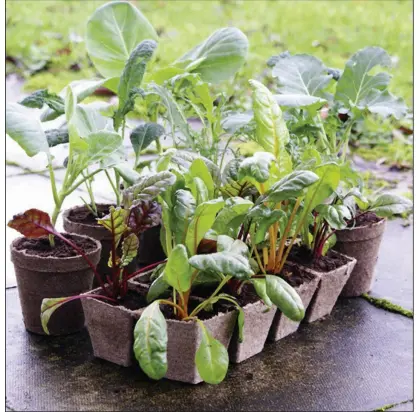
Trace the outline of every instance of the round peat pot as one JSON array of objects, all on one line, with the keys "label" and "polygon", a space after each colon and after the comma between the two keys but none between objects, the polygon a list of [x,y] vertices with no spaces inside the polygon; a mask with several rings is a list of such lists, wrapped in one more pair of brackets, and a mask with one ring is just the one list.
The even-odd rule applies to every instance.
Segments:
[{"label": "round peat pot", "polygon": [[336,233],[337,241],[334,247],[334,250],[358,260],[347,282],[342,291],[341,296],[346,297],[356,297],[369,292],[373,284],[376,264],[378,257],[379,250],[386,224],[386,220],[382,218],[379,222],[364,226],[356,227],[351,229],[337,230]]},{"label": "round peat pot", "polygon": [[[53,298],[74,296],[91,289],[94,274],[90,267],[82,256],[78,255],[66,257],[43,255],[35,249],[42,242],[46,245],[48,238],[32,239],[21,237],[11,243],[11,259],[14,265],[25,327],[29,331],[39,334],[45,334],[42,328],[40,316],[41,305],[43,298]],[[80,331],[84,326],[84,316],[80,300],[75,300],[65,304],[56,310],[51,317],[48,326],[51,335],[64,335]],[[101,244],[97,241],[84,236],[76,235],[71,235],[72,240],[78,242],[78,246],[83,248],[92,264],[96,265],[100,259],[101,249]],[[33,249],[26,245],[25,242],[35,245]],[[90,248],[86,248],[86,243],[90,244]],[[56,237],[56,245],[58,246],[58,240]]]}]

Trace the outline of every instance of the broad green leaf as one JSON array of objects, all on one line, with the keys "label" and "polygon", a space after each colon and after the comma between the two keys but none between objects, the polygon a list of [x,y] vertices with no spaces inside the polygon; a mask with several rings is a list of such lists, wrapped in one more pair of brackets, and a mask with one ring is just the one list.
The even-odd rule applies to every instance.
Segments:
[{"label": "broad green leaf", "polygon": [[58,298],[43,298],[41,306],[41,324],[44,331],[49,336],[48,323],[53,313],[64,304],[67,302],[66,297],[62,297]]},{"label": "broad green leaf", "polygon": [[198,321],[202,329],[202,339],[195,356],[195,362],[198,371],[201,377],[206,383],[213,384],[218,384],[225,378],[229,364],[229,358],[227,350],[218,340],[214,339],[201,321]]},{"label": "broad green leaf", "polygon": [[175,192],[171,224],[171,228],[173,228],[175,239],[176,244],[184,243],[189,225],[194,215],[196,208],[196,201],[191,192],[181,189]]},{"label": "broad green leaf", "polygon": [[255,232],[254,243],[258,244],[264,241],[267,233],[268,233],[269,229],[273,224],[278,223],[282,225],[280,226],[284,226],[287,221],[288,217],[284,211],[279,209],[275,209],[273,210],[269,208],[264,208],[265,212],[265,215],[260,217],[257,221],[257,228]]},{"label": "broad green leaf", "polygon": [[232,134],[237,132],[250,123],[253,118],[253,113],[233,113],[223,119],[221,123],[222,128],[228,132]]},{"label": "broad green leaf", "polygon": [[230,79],[242,66],[246,59],[248,51],[248,38],[238,29],[233,27],[218,29],[203,42],[192,49],[175,62],[175,65],[191,73],[198,73],[204,82],[216,83]]},{"label": "broad green leaf", "polygon": [[282,107],[286,108],[307,109],[311,111],[315,111],[327,104],[327,100],[320,97],[301,94],[275,94],[274,97],[278,105]]},{"label": "broad green leaf", "polygon": [[134,331],[134,343],[133,348],[135,356],[142,370],[152,379],[158,380],[164,377],[167,371],[167,328],[166,321],[159,307],[159,301],[155,301],[146,308],[137,322]]},{"label": "broad green leaf", "polygon": [[389,217],[394,215],[401,214],[411,211],[413,206],[412,202],[406,198],[391,194],[382,194],[373,202],[369,210],[373,212],[377,215],[381,217]]},{"label": "broad green leaf", "polygon": [[153,27],[142,13],[134,6],[128,2],[116,2],[118,1],[105,4],[97,9],[88,21],[86,31],[86,48],[90,58],[101,75],[105,77],[119,77],[123,71],[126,63],[135,47],[144,40],[148,39],[157,40],[158,37]]},{"label": "broad green leaf", "polygon": [[139,157],[142,151],[146,149],[150,144],[158,139],[165,133],[165,129],[160,124],[149,122],[138,126],[132,131],[130,135],[130,139],[136,158],[136,164],[138,163]]},{"label": "broad green leaf", "polygon": [[172,251],[169,255],[164,271],[164,278],[166,282],[180,293],[188,291],[191,287],[192,277],[193,271],[189,263],[188,259],[188,255],[185,245],[179,244],[174,247]]},{"label": "broad green leaf", "polygon": [[209,193],[206,185],[202,179],[198,177],[194,177],[191,181],[187,183],[187,187],[190,188],[192,194],[196,201],[196,204],[200,204],[209,200],[210,200],[209,195]]},{"label": "broad green leaf", "polygon": [[49,144],[40,122],[34,115],[31,110],[17,103],[10,103],[6,105],[6,118],[5,123],[6,132],[12,139],[18,143],[21,148],[25,151],[27,155],[31,157],[41,152],[49,153]]},{"label": "broad green leaf", "polygon": [[113,166],[113,167],[119,174],[123,179],[126,182],[130,185],[132,185],[141,178],[140,174],[135,171],[126,163],[118,163]]},{"label": "broad green leaf", "polygon": [[335,95],[335,100],[341,102],[345,107],[350,108],[355,107],[360,110],[368,110],[373,113],[379,114],[384,116],[391,115],[397,118],[401,118],[407,110],[402,100],[391,95],[387,89],[390,81],[390,75],[384,72],[380,72],[373,75],[368,74],[377,66],[384,67],[391,67],[391,58],[381,47],[367,47],[355,53],[347,62],[344,71],[337,84]]},{"label": "broad green leaf", "polygon": [[192,177],[197,177],[201,179],[205,184],[207,188],[209,196],[213,197],[214,191],[214,184],[213,179],[211,175],[205,162],[200,158],[196,158],[191,164],[189,171]]},{"label": "broad green leaf", "polygon": [[162,272],[153,282],[150,286],[150,287],[147,294],[147,302],[149,303],[153,301],[161,296],[167,291],[168,291],[170,287],[168,283],[166,281],[164,276],[164,272]]},{"label": "broad green leaf", "polygon": [[137,236],[133,233],[131,233],[125,238],[124,239],[122,243],[122,249],[121,266],[128,266],[135,257],[137,256],[138,252],[139,244],[139,240]]},{"label": "broad green leaf", "polygon": [[248,279],[254,274],[247,257],[237,253],[226,251],[208,254],[196,255],[189,259],[190,264],[195,268],[204,271],[213,271],[234,277],[242,280],[244,279]]},{"label": "broad green leaf", "polygon": [[245,218],[248,211],[253,205],[252,201],[239,197],[233,197],[227,199],[225,205],[222,210],[218,214],[214,223],[212,227],[219,235],[231,235],[236,236],[238,228],[242,223]]},{"label": "broad green leaf", "polygon": [[171,66],[155,69],[151,72],[147,72],[145,76],[145,83],[149,83],[153,82],[159,85],[163,85],[165,81],[166,81],[178,75],[184,74],[186,72],[183,69]]},{"label": "broad green leaf", "polygon": [[[323,97],[324,91],[332,80],[332,75],[327,74],[327,69],[320,59],[313,56],[305,54],[299,54],[293,55],[287,54],[278,59],[272,71],[273,76],[278,80],[279,86],[278,91],[281,95],[290,96],[295,95],[317,97]],[[301,100],[305,103],[304,107],[308,107],[308,100]]]},{"label": "broad green leaf", "polygon": [[197,206],[193,218],[188,227],[185,244],[191,256],[194,255],[200,242],[206,233],[212,226],[215,220],[216,214],[224,207],[224,200],[220,198],[217,198],[201,204]]},{"label": "broad green leaf", "polygon": [[291,160],[285,160],[288,156],[285,147],[289,140],[289,133],[281,110],[274,97],[268,89],[261,83],[255,80],[250,80],[249,83],[253,91],[252,95],[253,103],[254,118],[256,122],[256,142],[260,145],[267,151],[273,154],[278,161],[283,163]]},{"label": "broad green leaf", "polygon": [[260,204],[266,201],[269,202],[277,203],[287,199],[303,196],[304,190],[319,180],[319,177],[314,173],[310,171],[299,171],[296,171],[289,174],[284,177],[276,183],[263,195],[258,198],[256,204]]},{"label": "broad green leaf", "polygon": [[110,208],[110,213],[101,219],[97,219],[98,224],[103,226],[112,233],[114,240],[115,244],[118,245],[122,235],[126,232],[127,228],[126,221],[128,213],[128,209],[123,209],[119,207],[116,208],[112,206]]},{"label": "broad green leaf", "polygon": [[133,185],[129,187],[123,191],[123,198],[130,204],[133,202],[141,201],[152,200],[160,194],[169,188],[176,181],[175,175],[169,172],[160,172],[153,174],[148,174],[141,176],[139,180]]},{"label": "broad green leaf", "polygon": [[103,130],[103,131],[92,133],[87,136],[84,140],[87,144],[87,149],[88,163],[91,164],[97,163],[105,159],[115,152],[121,147],[122,143],[122,137],[118,133],[111,131]]},{"label": "broad green leaf", "polygon": [[271,275],[266,275],[266,292],[269,298],[280,310],[285,316],[294,321],[300,322],[304,318],[305,310],[302,301],[300,297],[293,287],[292,287],[280,277]]},{"label": "broad green leaf", "polygon": [[332,229],[340,230],[347,228],[347,223],[345,219],[351,219],[352,216],[349,208],[343,205],[327,205],[321,204],[315,209],[319,214],[319,216],[327,222]]},{"label": "broad green leaf", "polygon": [[72,122],[76,128],[79,136],[85,138],[90,134],[102,131],[106,129],[112,132],[112,120],[104,116],[100,112],[100,107],[104,107],[97,102],[86,105],[82,104],[76,105],[73,117],[72,118]]},{"label": "broad green leaf", "polygon": [[266,279],[264,278],[254,278],[250,280],[254,286],[255,290],[257,294],[266,305],[266,306],[271,307],[273,303],[272,302],[268,296],[266,290]]},{"label": "broad green leaf", "polygon": [[244,242],[238,239],[234,239],[228,236],[224,235],[217,236],[217,252],[229,252],[237,254],[247,258],[249,255],[248,247]]},{"label": "broad green leaf", "polygon": [[272,163],[275,162],[275,158],[273,154],[266,152],[256,152],[253,156],[247,158],[242,161],[239,167],[238,174],[239,180],[247,178],[255,179],[256,182],[260,183],[264,183],[269,179],[270,175],[270,171]]}]

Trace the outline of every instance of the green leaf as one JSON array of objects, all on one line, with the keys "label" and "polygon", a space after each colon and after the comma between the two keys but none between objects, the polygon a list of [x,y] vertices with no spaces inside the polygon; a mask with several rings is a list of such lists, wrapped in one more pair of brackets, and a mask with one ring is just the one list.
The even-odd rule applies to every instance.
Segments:
[{"label": "green leaf", "polygon": [[146,308],[137,322],[134,331],[134,343],[133,348],[135,356],[142,370],[151,378],[157,380],[163,378],[167,371],[167,327],[165,319],[159,307],[159,301],[155,301]]},{"label": "green leaf", "polygon": [[39,90],[30,95],[25,98],[19,103],[25,107],[42,109],[46,105],[55,112],[60,115],[64,113],[64,101],[62,97],[55,94],[56,93],[51,93],[46,89],[42,89],[44,90]]},{"label": "green leaf", "polygon": [[217,83],[231,78],[242,66],[246,59],[248,51],[248,38],[238,29],[233,27],[218,29],[203,42],[192,49],[175,62],[175,65],[191,73],[198,73],[204,82]]},{"label": "green leaf", "polygon": [[123,191],[123,197],[125,203],[134,204],[139,201],[143,201],[152,200],[162,193],[176,181],[175,175],[169,172],[160,172],[158,173],[142,175],[137,182]]},{"label": "green leaf", "polygon": [[242,241],[238,239],[234,239],[228,236],[224,235],[217,236],[217,252],[229,252],[240,255],[244,257],[248,258],[249,254],[248,248],[246,244]]},{"label": "green leaf", "polygon": [[257,228],[253,240],[256,245],[264,241],[270,227],[275,223],[281,223],[281,226],[285,226],[288,218],[286,214],[283,210],[277,209],[272,209],[264,205],[257,205],[248,216],[253,219],[253,222],[257,223]]},{"label": "green leaf", "polygon": [[260,204],[264,202],[270,202],[277,203],[288,199],[303,196],[304,190],[319,180],[319,177],[314,173],[310,171],[298,170],[287,175],[276,183],[263,195],[258,198],[256,204]]},{"label": "green leaf", "polygon": [[266,292],[269,298],[280,310],[285,316],[294,321],[300,322],[304,318],[305,310],[301,299],[297,292],[288,283],[278,276],[266,275]]},{"label": "green leaf", "polygon": [[244,179],[248,177],[254,179],[259,183],[264,183],[269,179],[270,175],[271,166],[274,161],[275,163],[275,158],[273,154],[265,152],[257,152],[252,156],[247,158],[242,161],[239,167],[238,174],[239,180]]},{"label": "green leaf", "polygon": [[45,133],[48,143],[49,147],[52,147],[69,142],[69,134],[67,129],[49,129],[51,130],[46,130]]},{"label": "green leaf", "polygon": [[118,207],[116,208],[112,206],[110,208],[110,213],[101,219],[97,219],[97,223],[103,226],[112,233],[114,239],[115,245],[118,245],[122,235],[126,232],[127,228],[126,222],[127,216],[129,211],[125,209]]},{"label": "green leaf", "polygon": [[129,98],[129,94],[132,89],[138,87],[141,85],[147,64],[151,58],[158,44],[153,40],[144,40],[132,50],[123,70],[118,88],[118,93],[119,103],[118,110],[122,111],[126,103]]},{"label": "green leaf", "polygon": [[198,177],[203,181],[207,188],[209,196],[213,197],[214,191],[214,184],[213,179],[211,175],[205,162],[200,158],[196,158],[191,164],[189,171],[192,177]]},{"label": "green leaf", "polygon": [[411,211],[413,206],[412,202],[406,198],[391,194],[382,194],[373,202],[369,210],[373,212],[378,216],[383,217],[389,217],[395,215],[402,214]]},{"label": "green leaf", "polygon": [[311,111],[315,111],[321,108],[327,104],[327,100],[316,96],[312,96],[301,94],[275,94],[274,97],[278,105],[282,107],[286,108],[307,109]]},{"label": "green leaf", "polygon": [[128,266],[131,262],[137,255],[139,246],[139,240],[137,236],[133,233],[131,233],[124,239],[122,245],[122,249],[121,266]]},{"label": "green leaf", "polygon": [[186,190],[180,189],[175,192],[173,209],[172,216],[171,226],[173,229],[176,244],[184,243],[189,225],[194,215],[196,207],[196,203],[195,199],[191,193]]},{"label": "green leaf", "polygon": [[279,162],[290,162],[290,158],[285,150],[285,146],[289,140],[289,133],[281,110],[274,97],[268,89],[261,83],[255,80],[250,80],[249,83],[253,91],[252,95],[253,103],[254,118],[256,122],[256,141],[267,151],[273,154]]},{"label": "green leaf", "polygon": [[253,118],[253,113],[233,113],[223,119],[221,123],[222,128],[227,132],[232,134],[240,130],[247,125],[248,125]]},{"label": "green leaf", "polygon": [[218,384],[225,378],[229,364],[229,358],[227,350],[219,341],[213,338],[201,321],[198,321],[202,329],[202,339],[195,356],[195,362],[198,371],[201,377],[206,383],[213,384]]},{"label": "green leaf", "polygon": [[344,71],[337,84],[335,95],[335,99],[343,104],[346,108],[351,108],[355,107],[360,110],[365,110],[385,116],[392,115],[398,119],[402,117],[407,110],[402,100],[391,95],[387,89],[391,78],[388,73],[382,72],[372,75],[368,74],[377,66],[386,67],[391,67],[391,59],[384,49],[377,47],[367,47],[355,53],[347,62]]},{"label": "green leaf", "polygon": [[119,174],[123,179],[126,182],[130,185],[132,185],[141,178],[140,174],[135,171],[126,163],[121,163],[117,162],[119,163],[113,165],[113,167]]},{"label": "green leaf", "polygon": [[31,157],[41,152],[49,153],[49,145],[41,124],[39,120],[35,118],[31,110],[17,103],[8,103],[6,106],[6,132],[12,139],[18,143],[21,148],[25,151],[27,155]]},{"label": "green leaf", "polygon": [[65,114],[66,120],[68,124],[70,123],[75,113],[76,109],[77,101],[71,86],[68,86],[66,90],[65,99]]},{"label": "green leaf", "polygon": [[193,272],[188,260],[188,255],[185,245],[179,244],[174,247],[172,251],[169,255],[164,271],[164,278],[166,282],[180,293],[188,291],[191,287],[191,280]]},{"label": "green leaf", "polygon": [[86,31],[86,48],[90,58],[101,75],[105,77],[119,77],[123,71],[126,62],[129,58],[131,53],[138,44],[147,39],[157,40],[158,37],[154,29],[147,19],[138,9],[128,2],[110,2],[98,8],[88,21]]},{"label": "green leaf", "polygon": [[150,286],[150,287],[147,294],[147,302],[149,303],[153,301],[161,296],[167,291],[168,291],[170,287],[168,283],[166,281],[164,276],[164,272],[162,272],[153,282]]},{"label": "green leaf", "polygon": [[105,159],[111,155],[118,150],[121,146],[123,141],[121,136],[117,132],[103,130],[103,131],[92,133],[87,136],[84,140],[87,144],[87,148],[88,164],[92,164],[97,163]]},{"label": "green leaf", "polygon": [[[313,56],[305,54],[299,54],[293,55],[287,54],[278,59],[272,71],[273,77],[277,78],[279,85],[278,92],[282,95],[290,96],[295,95],[316,97],[323,97],[324,91],[330,83],[332,79],[332,75],[327,74],[327,69],[320,59]],[[304,107],[308,106],[309,100],[301,100],[305,103]]]},{"label": "green leaf", "polygon": [[209,254],[197,255],[194,256],[189,259],[190,264],[197,269],[204,271],[213,271],[227,275],[243,280],[244,279],[248,279],[254,274],[249,262],[248,258],[240,254],[232,252],[223,251]]},{"label": "green leaf", "polygon": [[239,310],[238,317],[238,321],[237,319],[238,325],[238,340],[239,342],[243,342],[244,338],[244,331],[245,317],[243,309],[239,306],[238,307],[238,312]]},{"label": "green leaf", "polygon": [[266,305],[266,306],[271,307],[273,304],[269,297],[268,297],[266,289],[266,279],[264,278],[253,278],[255,279],[251,279],[251,281],[254,286],[255,290],[257,294]]},{"label": "green leaf", "polygon": [[196,201],[196,204],[200,204],[209,200],[209,193],[207,187],[202,179],[198,177],[194,177],[191,181],[187,183],[187,187],[190,188],[191,191]]},{"label": "green leaf", "polygon": [[212,226],[215,220],[216,214],[224,207],[224,200],[220,198],[217,198],[201,204],[197,206],[193,218],[188,227],[185,243],[190,254],[190,255],[194,255],[200,242],[203,238],[205,234]]},{"label": "green leaf", "polygon": [[237,230],[244,220],[248,211],[253,205],[252,201],[238,197],[232,197],[227,199],[223,208],[218,214],[212,228],[214,230],[220,235],[237,236]]},{"label": "green leaf", "polygon": [[138,163],[138,159],[142,151],[146,149],[150,144],[158,139],[165,133],[165,129],[160,124],[149,122],[138,126],[132,131],[130,135],[130,139],[136,158],[136,163]]},{"label": "green leaf", "polygon": [[47,326],[50,319],[53,313],[64,304],[67,302],[66,297],[62,297],[58,298],[43,298],[41,306],[41,324],[44,331],[49,336],[49,331]]},{"label": "green leaf", "polygon": [[104,106],[102,106],[96,102],[88,105],[81,104],[76,105],[72,119],[72,122],[75,126],[80,137],[86,137],[90,134],[102,131],[106,129],[112,132],[112,123],[110,119],[104,116],[100,112],[100,108]]},{"label": "green leaf", "polygon": [[347,228],[347,223],[345,219],[351,219],[352,215],[348,207],[343,205],[327,205],[321,204],[315,209],[319,214],[320,218],[323,218],[329,225],[333,229],[339,230]]}]

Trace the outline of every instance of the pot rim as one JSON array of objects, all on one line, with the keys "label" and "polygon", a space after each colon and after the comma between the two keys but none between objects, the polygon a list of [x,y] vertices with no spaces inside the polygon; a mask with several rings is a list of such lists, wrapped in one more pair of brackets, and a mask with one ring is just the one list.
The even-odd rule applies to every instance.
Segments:
[{"label": "pot rim", "polygon": [[383,224],[387,221],[387,218],[385,217],[382,218],[377,222],[351,228],[347,228],[338,230],[338,232],[345,233],[351,232],[364,230],[372,228],[372,229],[382,225]]},{"label": "pot rim", "polygon": [[[91,228],[102,228],[106,230],[107,229],[98,224],[88,224],[86,223],[73,221],[70,217],[70,212],[82,209],[87,210],[86,205],[77,205],[63,211],[62,215],[63,221],[68,221],[70,225],[71,224],[74,225],[78,225]],[[96,206],[109,206],[107,207],[114,206],[115,208],[115,204],[111,203],[96,203]]]},{"label": "pot rim", "polygon": [[[82,256],[78,254],[75,256],[66,257],[46,256],[39,256],[35,254],[31,254],[27,253],[27,249],[17,250],[15,245],[23,239],[30,239],[24,236],[20,236],[12,241],[10,248],[12,254],[15,255],[15,259],[23,258],[24,259],[28,258],[37,260],[40,262],[51,262],[58,261],[66,263],[66,262],[71,263],[75,262],[79,260],[85,260]],[[101,242],[89,236],[77,234],[76,233],[60,232],[60,234],[65,235],[69,235],[76,237],[88,239],[96,244],[96,248],[89,252],[85,253],[88,258],[90,258],[100,251],[102,247]]]}]

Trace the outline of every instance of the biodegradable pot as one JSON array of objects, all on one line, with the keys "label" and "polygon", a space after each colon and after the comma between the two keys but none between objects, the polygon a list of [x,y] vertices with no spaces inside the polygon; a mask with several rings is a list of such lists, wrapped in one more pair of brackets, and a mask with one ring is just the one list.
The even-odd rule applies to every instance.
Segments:
[{"label": "biodegradable pot", "polygon": [[308,273],[315,275],[320,278],[317,289],[316,290],[305,315],[304,322],[311,323],[330,314],[342,290],[353,270],[356,264],[356,259],[341,254],[335,251],[330,251],[331,254],[344,256],[348,261],[346,264],[328,272],[318,271],[307,267],[303,265],[292,262],[288,262],[288,264],[297,266],[302,270]]},{"label": "biodegradable pot", "polygon": [[[127,367],[132,365],[135,361],[133,349],[133,335],[135,324],[140,317],[144,308],[132,310],[120,305],[113,305],[106,301],[93,298],[85,298],[81,300],[86,320],[86,324],[90,337],[95,357],[101,358],[119,365]],[[103,294],[102,289],[98,288],[87,293],[89,294]]]},{"label": "biodegradable pot", "polygon": [[230,361],[234,363],[239,363],[259,353],[263,350],[272,323],[277,310],[275,306],[269,309],[267,307],[260,299],[256,302],[247,304],[243,307],[245,322],[244,321],[243,337],[243,341],[239,343],[238,336],[238,327],[235,328],[235,332],[229,347],[229,353]]},{"label": "biodegradable pot", "polygon": [[[195,364],[195,356],[201,342],[202,334],[201,328],[197,322],[193,321],[182,321],[167,319],[167,332],[168,336],[167,355],[168,368],[165,377],[168,379],[189,383],[196,384],[203,381],[199,374]],[[234,331],[238,314],[238,310],[232,310],[225,313],[219,313],[213,317],[202,321],[212,336],[228,348]]]},{"label": "biodegradable pot", "polygon": [[[104,283],[107,281],[106,276],[112,276],[112,269],[108,265],[109,258],[112,246],[112,235],[110,231],[103,226],[96,223],[92,224],[76,222],[71,219],[71,215],[79,211],[87,211],[86,205],[74,207],[63,212],[63,222],[64,230],[69,233],[74,233],[91,237],[101,242],[102,248],[101,257],[97,269]],[[108,213],[111,205],[107,204],[96,204],[98,211],[104,213]],[[138,268],[135,260],[128,266],[128,271],[134,271]],[[99,283],[94,278],[93,287],[99,286]]]},{"label": "biodegradable pot", "polygon": [[[280,310],[277,310],[269,333],[268,339],[271,341],[277,341],[297,331],[298,327],[299,329],[300,322],[296,322],[291,320],[284,315]],[[294,288],[301,298],[302,302],[306,311],[316,290],[320,279],[318,275],[313,274],[313,279],[309,281],[305,281],[299,286]]]},{"label": "biodegradable pot", "polygon": [[370,291],[374,280],[375,268],[377,262],[379,250],[387,220],[383,219],[376,223],[351,229],[338,230],[335,232],[337,239],[334,249],[339,252],[358,260],[347,282],[342,291],[341,296],[346,297],[356,297],[361,295]]},{"label": "biodegradable pot", "polygon": [[[79,294],[91,289],[94,274],[85,260],[82,256],[63,257],[43,257],[27,253],[25,249],[19,250],[15,247],[25,238],[21,237],[11,243],[11,259],[14,264],[18,290],[21,304],[25,327],[29,331],[44,335],[40,317],[40,311],[43,298],[49,298],[66,297]],[[84,317],[81,302],[76,300],[67,303],[59,308],[52,314],[48,326],[49,331],[51,335],[64,335],[80,331],[84,326]],[[98,241],[91,239],[97,245],[94,250],[86,254],[87,258],[95,265],[99,262],[101,251],[101,245]],[[87,236],[72,235],[79,238]]]},{"label": "biodegradable pot", "polygon": [[149,265],[166,259],[166,256],[161,244],[160,235],[161,225],[149,229],[139,235],[139,246],[137,258],[137,264],[139,268],[144,267]]}]

